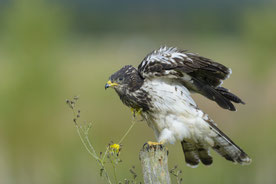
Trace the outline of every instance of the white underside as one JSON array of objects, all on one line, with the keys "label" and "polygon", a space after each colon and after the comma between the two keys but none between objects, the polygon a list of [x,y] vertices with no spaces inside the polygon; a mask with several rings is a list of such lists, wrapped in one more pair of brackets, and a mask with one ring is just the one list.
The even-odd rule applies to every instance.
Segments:
[{"label": "white underside", "polygon": [[146,80],[142,88],[147,91],[151,97],[152,101],[151,102],[154,106],[151,113],[143,113],[142,115],[146,120],[148,124],[154,131],[158,142],[168,142],[172,144],[177,140],[181,141],[184,139],[194,141],[195,143],[199,142],[204,145],[213,146],[214,142],[212,138],[217,135],[212,131],[210,130],[209,125],[206,121],[209,118],[201,110],[197,109],[194,100],[191,98],[190,93],[183,85],[172,79],[164,78],[156,78],[152,79],[146,79]]}]

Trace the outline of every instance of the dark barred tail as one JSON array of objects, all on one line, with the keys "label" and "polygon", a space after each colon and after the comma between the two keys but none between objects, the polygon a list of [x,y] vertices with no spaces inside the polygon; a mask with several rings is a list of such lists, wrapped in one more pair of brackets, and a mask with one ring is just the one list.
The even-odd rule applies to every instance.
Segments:
[{"label": "dark barred tail", "polygon": [[192,167],[197,167],[200,161],[205,165],[211,165],[213,161],[213,160],[209,153],[208,148],[207,149],[202,146],[199,144],[197,144],[183,140],[181,143],[185,158],[186,164]]},{"label": "dark barred tail", "polygon": [[[238,163],[243,165],[252,163],[251,162],[251,160],[247,154],[240,148],[227,136],[221,131],[212,123],[211,122],[207,122],[210,126],[210,130],[214,132],[216,136],[212,137],[209,137],[213,143],[212,148],[219,154],[226,159],[235,163]],[[196,143],[190,140],[183,140],[181,143],[183,151],[185,156],[185,160],[188,166],[195,167],[199,164],[200,160],[204,165],[208,165],[207,166],[212,164],[213,160],[209,153],[209,147],[211,147],[207,142],[201,143],[198,140]]]},{"label": "dark barred tail", "polygon": [[226,135],[213,124],[211,123],[209,123],[210,127],[210,129],[216,133],[216,136],[212,139],[214,140],[214,144],[212,148],[218,153],[226,159],[230,161],[244,165],[252,163],[251,162],[251,158],[238,146]]}]

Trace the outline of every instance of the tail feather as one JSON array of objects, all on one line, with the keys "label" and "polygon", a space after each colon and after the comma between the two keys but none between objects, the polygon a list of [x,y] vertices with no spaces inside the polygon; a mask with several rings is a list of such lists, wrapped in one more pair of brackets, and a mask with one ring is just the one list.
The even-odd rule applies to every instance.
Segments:
[{"label": "tail feather", "polygon": [[209,122],[208,122],[210,126],[210,129],[216,133],[216,136],[212,139],[214,140],[214,144],[212,147],[214,150],[226,159],[230,161],[235,162],[242,164],[250,164],[251,162],[251,160],[249,156],[238,146],[226,135],[216,127],[213,123]]},{"label": "tail feather", "polygon": [[196,167],[198,166],[200,160],[204,165],[211,165],[213,161],[212,157],[210,156],[208,148],[206,148],[202,145],[197,143],[194,143],[190,141],[189,142],[184,140],[181,143],[185,158],[186,163],[190,166],[192,167]]},{"label": "tail feather", "polygon": [[201,161],[204,165],[208,165],[207,166],[212,164],[213,160],[214,159],[210,156],[208,148],[204,148],[202,145],[202,147],[198,147],[198,154]]},{"label": "tail feather", "polygon": [[196,142],[192,140],[183,140],[181,143],[187,165],[193,167],[197,167],[200,161],[205,165],[211,165],[213,161],[213,159],[209,153],[209,147],[211,147],[219,154],[227,160],[244,165],[246,164],[250,164],[251,162],[251,158],[238,146],[226,135],[220,130],[218,129],[214,123],[210,121],[205,121],[207,122],[211,131],[209,135],[211,135],[206,137],[205,141],[203,140],[197,140]]},{"label": "tail feather", "polygon": [[196,146],[193,144],[184,140],[181,143],[185,158],[185,160],[187,164],[188,165],[192,167],[197,167],[199,163],[199,157]]}]

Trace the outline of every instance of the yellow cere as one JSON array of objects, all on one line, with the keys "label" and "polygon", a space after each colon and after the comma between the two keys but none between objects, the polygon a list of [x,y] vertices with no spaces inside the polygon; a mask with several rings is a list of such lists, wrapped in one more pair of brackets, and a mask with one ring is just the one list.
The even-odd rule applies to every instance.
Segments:
[{"label": "yellow cere", "polygon": [[113,86],[117,86],[118,84],[117,83],[113,83],[109,80],[107,83],[108,85],[112,87]]}]

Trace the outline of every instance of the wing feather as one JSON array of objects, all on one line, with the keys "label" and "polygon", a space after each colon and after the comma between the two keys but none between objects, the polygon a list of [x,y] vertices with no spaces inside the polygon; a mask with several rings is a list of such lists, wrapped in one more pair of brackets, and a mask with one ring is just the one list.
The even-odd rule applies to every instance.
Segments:
[{"label": "wing feather", "polygon": [[236,110],[232,102],[245,104],[242,100],[235,95],[231,93],[227,89],[220,87],[222,81],[228,78],[231,73],[231,69],[219,63],[215,62],[210,59],[201,56],[197,54],[187,52],[187,50],[180,50],[174,47],[168,47],[164,46],[157,50],[155,50],[146,56],[138,67],[138,71],[143,78],[165,77],[174,78],[181,82],[190,90],[201,94],[213,101],[217,102],[218,105],[225,109],[228,109],[234,111]]}]

